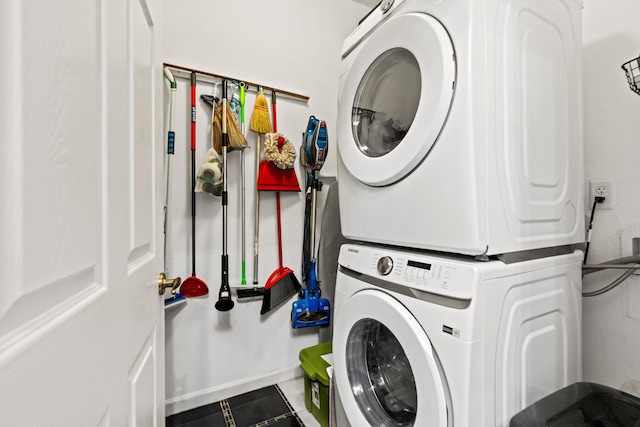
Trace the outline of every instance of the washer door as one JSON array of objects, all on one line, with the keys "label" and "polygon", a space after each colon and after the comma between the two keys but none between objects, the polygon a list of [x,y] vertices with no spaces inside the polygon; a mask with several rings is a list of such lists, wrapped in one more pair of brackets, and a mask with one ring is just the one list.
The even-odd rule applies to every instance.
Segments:
[{"label": "washer door", "polygon": [[421,12],[396,16],[384,23],[369,36],[354,53],[353,64],[342,79],[344,83],[339,99],[337,140],[339,152],[346,167],[359,181],[372,186],[382,186],[394,183],[412,172],[424,159],[440,135],[450,109],[455,88],[456,65],[453,45],[446,30],[438,20]]},{"label": "washer door", "polygon": [[453,425],[448,412],[451,401],[437,356],[426,334],[417,321],[403,305],[388,294],[374,290],[363,290],[344,302],[334,328],[333,350],[334,372],[339,394],[347,417],[353,426],[369,425],[379,427],[404,426],[423,426],[444,427]]}]

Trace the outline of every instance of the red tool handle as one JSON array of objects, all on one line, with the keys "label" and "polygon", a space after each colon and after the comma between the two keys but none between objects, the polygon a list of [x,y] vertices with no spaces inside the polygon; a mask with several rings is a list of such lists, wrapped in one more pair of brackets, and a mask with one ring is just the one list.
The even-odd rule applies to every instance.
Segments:
[{"label": "red tool handle", "polygon": [[191,149],[194,150],[196,149],[196,72],[192,70],[191,79]]},{"label": "red tool handle", "polygon": [[283,266],[282,243],[281,220],[280,196],[280,191],[276,192],[277,215],[278,242],[279,267],[282,268]]},{"label": "red tool handle", "polygon": [[[277,218],[278,240],[279,267],[282,268],[283,266],[282,243],[281,220],[280,195],[279,190],[276,194]],[[276,133],[277,131],[276,100],[276,95],[275,90],[272,90],[272,104],[273,126],[273,132]]]}]

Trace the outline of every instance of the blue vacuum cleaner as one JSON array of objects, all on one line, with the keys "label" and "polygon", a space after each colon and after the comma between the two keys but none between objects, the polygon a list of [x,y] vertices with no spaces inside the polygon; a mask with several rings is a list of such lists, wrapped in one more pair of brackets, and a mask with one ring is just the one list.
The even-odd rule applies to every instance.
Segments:
[{"label": "blue vacuum cleaner", "polygon": [[293,328],[298,328],[329,325],[330,316],[330,302],[321,296],[317,274],[317,259],[315,255],[315,239],[317,200],[317,191],[322,187],[322,182],[318,180],[318,174],[325,161],[328,149],[328,139],[326,123],[311,116],[309,120],[306,133],[303,138],[303,145],[301,149],[301,161],[308,170],[311,199],[310,219],[309,230],[311,235],[310,258],[309,267],[303,278],[305,286],[301,291],[301,298],[293,303],[291,315],[291,323]]}]

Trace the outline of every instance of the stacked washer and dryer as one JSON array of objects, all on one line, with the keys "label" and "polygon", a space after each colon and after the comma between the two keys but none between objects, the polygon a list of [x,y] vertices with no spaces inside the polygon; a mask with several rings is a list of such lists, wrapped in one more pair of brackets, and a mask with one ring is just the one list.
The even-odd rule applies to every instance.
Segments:
[{"label": "stacked washer and dryer", "polygon": [[508,426],[511,416],[543,397],[581,379],[581,253],[573,248],[584,240],[582,109],[581,0],[386,0],[373,10],[345,41],[342,54],[337,129],[339,202],[342,235],[359,243],[341,247],[334,304],[333,359],[338,427],[383,426]]}]

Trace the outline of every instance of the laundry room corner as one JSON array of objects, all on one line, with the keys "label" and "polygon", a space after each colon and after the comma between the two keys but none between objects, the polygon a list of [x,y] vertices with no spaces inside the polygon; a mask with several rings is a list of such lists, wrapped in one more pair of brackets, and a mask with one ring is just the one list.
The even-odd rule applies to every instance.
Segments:
[{"label": "laundry room corner", "polygon": [[[590,180],[605,180],[613,183],[610,194],[613,205],[610,209],[595,208],[588,263],[595,264],[637,253],[640,236],[640,167],[640,134],[637,129],[640,115],[640,97],[631,91],[620,65],[640,56],[640,30],[637,19],[640,14],[640,2],[617,0],[618,1],[585,0],[583,14],[585,192],[589,191]],[[599,382],[640,397],[640,313],[640,275],[636,273],[611,292],[595,297],[583,299],[583,359],[584,381]],[[621,272],[609,271],[584,276],[584,291],[600,289],[616,279]],[[589,215],[594,201],[585,195],[585,212]]]},{"label": "laundry room corner", "polygon": [[[335,141],[340,54],[343,40],[370,8],[356,2],[344,0],[272,1],[246,0],[186,1],[164,0],[164,62],[304,95],[308,102],[279,95],[277,102],[278,131],[292,142],[297,152],[310,115],[326,121],[329,138],[329,151],[319,177],[328,189],[337,172],[337,153]],[[205,298],[190,298],[180,307],[165,311],[166,341],[166,416],[174,414],[303,375],[298,354],[302,349],[318,344],[327,335],[317,327],[291,329],[291,305],[297,297],[291,298],[264,315],[260,314],[262,298],[238,299],[233,291],[234,308],[226,313],[214,309],[221,283],[222,212],[220,198],[198,191],[196,221],[197,275],[208,285],[209,293]],[[173,160],[173,183],[169,271],[183,279],[191,275],[191,203],[189,133],[191,114],[189,102],[190,79],[177,77],[175,109],[175,154]],[[281,192],[282,226],[282,247],[284,262],[300,279],[305,208],[305,170],[297,158],[294,167],[302,191]],[[241,252],[240,156],[237,151],[228,154],[229,217],[228,221],[229,281],[236,288],[241,282],[240,256]],[[261,191],[259,202],[259,254],[258,283],[261,287],[278,265],[278,243],[276,223],[276,198],[274,192]],[[255,134],[247,127],[256,101],[256,87],[250,87],[246,96],[247,148],[244,153],[246,173],[246,286],[252,287],[254,254],[253,191],[256,178],[253,166],[256,146]],[[204,94],[220,96],[220,86],[199,80],[196,86],[196,105],[197,165],[202,164],[211,145],[211,108],[199,98]],[[321,222],[327,190],[318,192],[318,226]],[[162,102],[165,120],[169,113],[168,82]],[[266,91],[270,111],[272,96]]]}]

